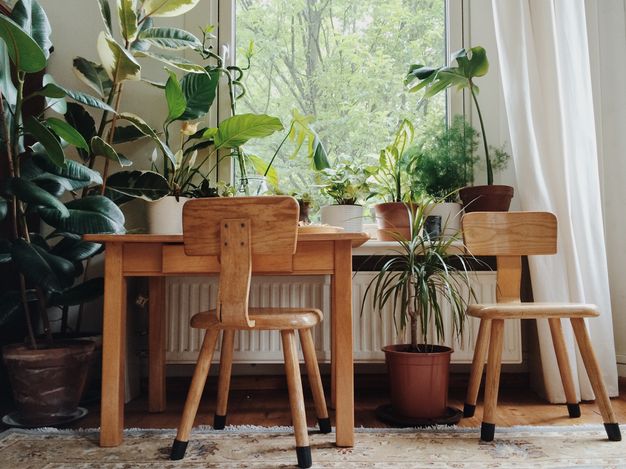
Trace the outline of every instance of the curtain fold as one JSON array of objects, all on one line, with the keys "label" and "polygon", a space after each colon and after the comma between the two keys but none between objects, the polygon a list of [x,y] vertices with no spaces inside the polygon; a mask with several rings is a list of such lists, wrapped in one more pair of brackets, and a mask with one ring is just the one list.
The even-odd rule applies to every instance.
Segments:
[{"label": "curtain fold", "polygon": [[[589,52],[584,0],[492,0],[498,53],[520,204],[522,210],[547,210],[556,214],[559,222],[558,255],[530,258],[533,293],[536,301],[565,301],[593,303],[599,306],[602,315],[587,322],[610,396],[618,395],[617,376],[606,253],[604,237],[600,183]],[[550,402],[566,402],[547,322],[537,321],[539,343],[546,396]],[[570,324],[565,322],[566,340],[579,395],[583,399],[594,399],[581,359],[577,355]]]}]

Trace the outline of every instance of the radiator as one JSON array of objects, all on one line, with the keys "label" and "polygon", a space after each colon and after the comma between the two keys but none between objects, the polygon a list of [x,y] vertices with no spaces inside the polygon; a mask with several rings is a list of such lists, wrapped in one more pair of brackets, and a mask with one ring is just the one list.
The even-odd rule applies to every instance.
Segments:
[{"label": "radiator", "polygon": [[[193,314],[214,307],[217,293],[217,278],[181,277],[167,279],[167,338],[166,361],[172,364],[195,363],[204,331],[190,328],[189,321]],[[250,306],[263,307],[315,307],[324,311],[325,319],[313,332],[318,359],[322,362],[330,361],[330,311],[331,285],[329,276],[265,276],[252,278]],[[405,337],[398,333],[389,307],[380,314],[367,302],[361,312],[362,295],[375,272],[359,272],[353,276],[353,314],[354,358],[357,363],[385,362],[381,347],[387,344],[405,342]],[[241,331],[236,334],[234,359],[235,363],[283,363],[280,334],[274,331]],[[469,317],[462,339],[447,335],[445,344],[453,348],[452,363],[471,363],[478,327],[478,320]],[[502,359],[504,363],[522,363],[522,354],[520,322],[516,320],[505,321],[504,347]],[[473,287],[479,302],[495,302],[495,272],[477,272],[471,274]],[[445,314],[449,332],[451,320],[449,314]]]}]

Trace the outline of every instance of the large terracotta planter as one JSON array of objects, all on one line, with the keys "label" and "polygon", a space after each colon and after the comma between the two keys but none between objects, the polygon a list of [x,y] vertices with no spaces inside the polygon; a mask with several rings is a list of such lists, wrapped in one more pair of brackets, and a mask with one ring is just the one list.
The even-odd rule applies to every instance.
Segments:
[{"label": "large terracotta planter", "polygon": [[399,237],[405,239],[410,239],[410,228],[409,209],[416,210],[416,205],[412,204],[407,204],[400,202],[388,202],[374,205],[374,209],[378,228],[378,239],[385,241],[395,241]]},{"label": "large terracotta planter", "polygon": [[54,425],[66,421],[76,414],[78,403],[82,395],[88,369],[95,346],[93,341],[81,340],[55,342],[55,348],[42,348],[34,350],[23,344],[6,345],[3,349],[3,358],[8,371],[14,397],[19,415],[19,423],[28,426],[39,426]]},{"label": "large terracotta planter", "polygon": [[513,187],[505,185],[482,185],[480,186],[470,186],[460,189],[459,195],[463,203],[463,208],[466,213],[480,211],[498,211],[505,212],[509,210],[510,204],[514,194]]},{"label": "large terracotta planter", "polygon": [[363,207],[359,205],[329,205],[321,207],[321,223],[327,225],[341,227],[347,232],[361,232],[363,229],[362,217],[363,219]]},{"label": "large terracotta planter", "polygon": [[434,419],[444,416],[447,410],[450,358],[451,360],[452,348],[441,346],[431,346],[432,352],[424,353],[408,352],[409,345],[403,344],[383,346],[389,377],[392,413],[397,417],[404,419]]}]

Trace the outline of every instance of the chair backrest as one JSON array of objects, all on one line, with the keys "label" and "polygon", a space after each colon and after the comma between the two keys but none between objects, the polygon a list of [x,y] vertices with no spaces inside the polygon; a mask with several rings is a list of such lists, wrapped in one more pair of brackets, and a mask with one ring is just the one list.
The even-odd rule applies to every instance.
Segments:
[{"label": "chair backrest", "polygon": [[497,256],[497,289],[496,294],[498,302],[520,302],[521,270],[521,256],[530,255],[555,254],[557,250],[557,220],[554,214],[547,212],[472,212],[462,216],[462,228],[465,246],[472,255]]},{"label": "chair backrest", "polygon": [[196,199],[186,202],[183,208],[183,237],[185,253],[192,256],[218,256],[220,261],[220,272],[217,307],[217,316],[222,324],[232,326],[253,327],[255,323],[248,318],[248,303],[253,255],[293,256],[296,249],[299,208],[296,198],[285,196],[262,197],[245,197]]}]

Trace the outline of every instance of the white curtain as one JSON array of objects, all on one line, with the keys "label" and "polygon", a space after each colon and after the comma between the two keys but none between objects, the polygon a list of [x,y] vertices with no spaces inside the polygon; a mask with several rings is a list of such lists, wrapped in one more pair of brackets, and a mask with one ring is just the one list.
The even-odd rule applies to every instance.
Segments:
[{"label": "white curtain", "polygon": [[[608,274],[603,225],[599,169],[588,41],[584,0],[492,0],[498,52],[520,204],[522,210],[547,210],[556,214],[559,222],[558,255],[531,258],[530,265],[535,301],[565,301],[593,303],[599,306],[602,315],[587,322],[605,382],[611,396],[618,394],[616,361],[613,334]],[[566,402],[547,322],[538,320],[538,333],[546,395],[550,402]],[[594,399],[581,359],[577,354],[569,324],[564,322],[567,345],[581,399]]]}]

